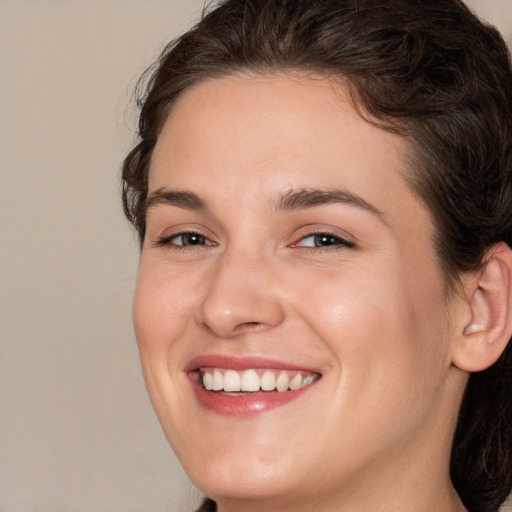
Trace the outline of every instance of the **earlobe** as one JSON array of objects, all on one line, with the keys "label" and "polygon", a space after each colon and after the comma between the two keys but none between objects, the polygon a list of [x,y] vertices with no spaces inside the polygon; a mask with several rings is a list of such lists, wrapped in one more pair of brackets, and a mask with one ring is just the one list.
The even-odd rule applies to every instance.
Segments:
[{"label": "earlobe", "polygon": [[455,344],[452,358],[453,364],[463,370],[470,372],[482,371],[496,362],[506,347],[512,335],[512,250],[504,243],[499,243],[491,248],[488,252],[485,265],[479,273],[476,281],[466,300],[470,310],[470,320],[464,326]]}]

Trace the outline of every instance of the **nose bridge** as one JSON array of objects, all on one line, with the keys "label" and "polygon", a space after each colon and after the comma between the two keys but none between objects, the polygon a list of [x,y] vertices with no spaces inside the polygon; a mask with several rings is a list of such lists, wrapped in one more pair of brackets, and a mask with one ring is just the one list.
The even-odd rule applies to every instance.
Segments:
[{"label": "nose bridge", "polygon": [[226,250],[218,259],[209,280],[209,286],[198,311],[199,315],[198,320],[220,337],[232,337],[255,328],[277,326],[283,319],[283,309],[278,296],[276,288],[272,286],[272,276],[271,262],[259,251],[233,247]]}]

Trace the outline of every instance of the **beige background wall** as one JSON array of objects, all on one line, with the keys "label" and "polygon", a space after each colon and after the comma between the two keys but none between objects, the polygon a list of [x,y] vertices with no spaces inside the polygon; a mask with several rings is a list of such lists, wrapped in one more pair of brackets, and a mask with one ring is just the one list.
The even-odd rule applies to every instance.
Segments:
[{"label": "beige background wall", "polygon": [[[190,510],[194,497],[169,450],[147,400],[139,368],[130,317],[130,305],[137,264],[137,246],[123,218],[118,193],[118,167],[131,142],[133,122],[129,97],[137,76],[152,62],[165,42],[199,16],[202,0],[0,0],[0,475],[0,512],[169,512]],[[512,36],[512,5],[510,0],[472,0],[472,5]]]}]

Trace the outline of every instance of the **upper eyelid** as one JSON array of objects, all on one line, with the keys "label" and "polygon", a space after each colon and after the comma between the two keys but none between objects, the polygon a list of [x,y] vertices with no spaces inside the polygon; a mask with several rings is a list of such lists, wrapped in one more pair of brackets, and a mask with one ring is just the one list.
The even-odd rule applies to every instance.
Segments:
[{"label": "upper eyelid", "polygon": [[154,241],[165,240],[181,235],[190,234],[195,234],[206,238],[211,241],[215,241],[215,235],[212,231],[201,224],[199,224],[192,222],[181,222],[173,226],[171,223],[158,227],[155,225],[152,229],[148,229],[148,234]]}]

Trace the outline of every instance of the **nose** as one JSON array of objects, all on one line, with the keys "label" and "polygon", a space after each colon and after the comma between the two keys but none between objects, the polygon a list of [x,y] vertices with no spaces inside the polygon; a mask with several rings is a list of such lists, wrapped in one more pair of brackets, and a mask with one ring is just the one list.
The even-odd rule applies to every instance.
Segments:
[{"label": "nose", "polygon": [[242,252],[221,255],[211,272],[207,284],[207,290],[197,311],[196,320],[218,336],[224,338],[231,338],[245,333],[279,325],[284,320],[284,312],[283,305],[271,274],[271,264],[261,256],[246,254]]}]

